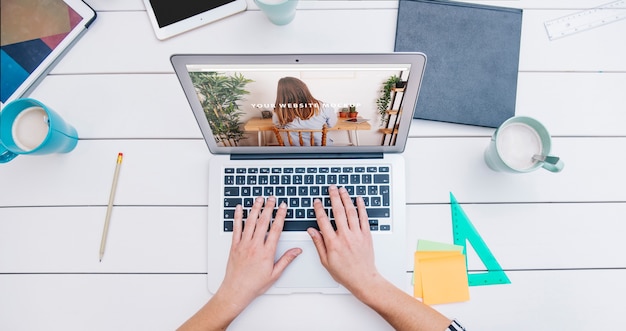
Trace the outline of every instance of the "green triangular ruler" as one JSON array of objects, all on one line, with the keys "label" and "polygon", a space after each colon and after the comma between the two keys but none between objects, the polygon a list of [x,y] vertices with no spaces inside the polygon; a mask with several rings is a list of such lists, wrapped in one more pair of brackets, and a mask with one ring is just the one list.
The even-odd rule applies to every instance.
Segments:
[{"label": "green triangular ruler", "polygon": [[468,273],[468,281],[470,286],[488,285],[497,284],[508,284],[510,281],[494,256],[491,252],[486,244],[466,215],[452,193],[450,193],[450,198],[452,218],[453,236],[454,245],[461,245],[464,247],[463,252],[466,256],[466,264],[467,262],[467,241],[472,246],[486,268],[487,272],[477,273]]}]

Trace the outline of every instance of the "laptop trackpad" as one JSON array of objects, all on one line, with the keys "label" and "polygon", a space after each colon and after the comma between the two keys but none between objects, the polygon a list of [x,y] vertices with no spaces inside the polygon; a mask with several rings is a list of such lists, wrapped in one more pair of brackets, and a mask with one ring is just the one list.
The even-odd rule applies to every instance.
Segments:
[{"label": "laptop trackpad", "polygon": [[274,286],[278,288],[293,288],[296,293],[299,288],[305,289],[324,288],[335,288],[340,285],[332,278],[325,268],[321,264],[317,251],[312,241],[280,241],[277,248],[277,257],[281,256],[287,250],[294,247],[300,247],[303,251],[286,269]]}]

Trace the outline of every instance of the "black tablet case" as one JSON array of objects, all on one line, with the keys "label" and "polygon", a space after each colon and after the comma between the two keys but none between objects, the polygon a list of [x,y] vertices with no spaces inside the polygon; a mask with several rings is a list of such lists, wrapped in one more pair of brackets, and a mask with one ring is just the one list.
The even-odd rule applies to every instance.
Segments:
[{"label": "black tablet case", "polygon": [[522,10],[441,0],[400,0],[398,11],[395,51],[420,51],[427,55],[427,64],[414,118],[491,127],[496,127],[515,114],[515,110],[522,16]]}]

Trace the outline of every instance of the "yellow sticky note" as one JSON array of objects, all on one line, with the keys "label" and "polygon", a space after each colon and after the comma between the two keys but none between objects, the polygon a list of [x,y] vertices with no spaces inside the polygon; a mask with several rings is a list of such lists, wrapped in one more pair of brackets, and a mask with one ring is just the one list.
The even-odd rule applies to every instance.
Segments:
[{"label": "yellow sticky note", "polygon": [[464,301],[469,300],[469,289],[467,281],[467,269],[465,263],[465,256],[459,251],[417,251],[414,255],[414,261],[415,265],[413,274],[415,279],[413,286],[413,296],[417,298],[423,298],[424,303],[431,304]]},{"label": "yellow sticky note", "polygon": [[417,298],[423,298],[422,283],[422,277],[420,267],[420,259],[435,258],[444,257],[459,254],[462,252],[450,251],[418,251],[414,253],[413,270],[413,296]]},{"label": "yellow sticky note", "polygon": [[419,267],[421,282],[423,302],[430,305],[465,301],[469,300],[469,288],[465,258],[463,254],[456,252],[456,254],[436,257],[424,258],[419,258]]}]

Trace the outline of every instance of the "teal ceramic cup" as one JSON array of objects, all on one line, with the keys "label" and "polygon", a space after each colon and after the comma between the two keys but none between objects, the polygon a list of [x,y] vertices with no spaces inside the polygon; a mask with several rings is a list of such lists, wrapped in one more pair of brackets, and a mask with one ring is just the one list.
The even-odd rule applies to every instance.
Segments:
[{"label": "teal ceramic cup", "polygon": [[39,155],[57,153],[67,153],[74,149],[78,141],[78,134],[74,127],[64,121],[60,115],[39,101],[27,98],[15,100],[4,106],[0,113],[0,163],[7,163],[19,155]]},{"label": "teal ceramic cup", "polygon": [[516,116],[507,120],[494,132],[489,145],[485,151],[484,156],[485,162],[492,170],[511,173],[527,173],[542,168],[552,172],[558,172],[563,169],[564,163],[557,156],[550,155],[552,142],[550,134],[544,126],[538,121],[530,117],[520,116]]},{"label": "teal ceramic cup", "polygon": [[277,25],[285,25],[291,22],[294,18],[296,14],[296,7],[299,0],[254,0],[255,4],[263,11],[271,22]]}]

